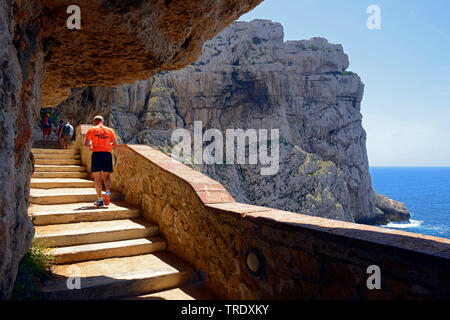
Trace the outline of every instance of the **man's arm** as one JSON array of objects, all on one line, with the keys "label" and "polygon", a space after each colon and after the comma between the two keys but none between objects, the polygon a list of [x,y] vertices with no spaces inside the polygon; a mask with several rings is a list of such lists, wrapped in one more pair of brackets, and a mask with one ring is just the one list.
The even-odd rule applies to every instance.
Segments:
[{"label": "man's arm", "polygon": [[88,138],[86,138],[85,143],[85,147],[86,147],[91,150],[92,150],[92,141]]},{"label": "man's arm", "polygon": [[92,151],[93,146],[92,143],[91,135],[91,131],[89,130],[86,135],[85,144],[85,145],[88,149]]},{"label": "man's arm", "polygon": [[88,138],[86,138],[85,146],[90,150],[92,151],[93,149],[92,140]]},{"label": "man's arm", "polygon": [[111,137],[112,144],[112,148],[114,148],[118,146],[119,145],[117,141],[117,139],[115,135],[113,130],[110,129]]},{"label": "man's arm", "polygon": [[91,132],[90,128],[86,134],[85,143],[85,147],[86,147],[92,151],[93,146],[92,145]]}]

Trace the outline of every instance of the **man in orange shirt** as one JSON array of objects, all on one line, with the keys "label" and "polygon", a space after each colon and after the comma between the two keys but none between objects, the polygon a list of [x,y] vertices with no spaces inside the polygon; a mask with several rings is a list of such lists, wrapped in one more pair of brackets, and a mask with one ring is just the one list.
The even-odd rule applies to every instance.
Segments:
[{"label": "man in orange shirt", "polygon": [[[97,194],[97,199],[93,204],[97,206],[109,205],[110,201],[110,175],[113,171],[111,149],[118,145],[114,132],[109,128],[103,125],[104,121],[102,116],[98,115],[94,117],[94,125],[96,125],[87,131],[85,144],[92,152],[93,150],[91,161],[91,171],[93,172],[95,180],[95,186]],[[103,201],[102,194],[102,178],[105,185],[106,193]]]}]

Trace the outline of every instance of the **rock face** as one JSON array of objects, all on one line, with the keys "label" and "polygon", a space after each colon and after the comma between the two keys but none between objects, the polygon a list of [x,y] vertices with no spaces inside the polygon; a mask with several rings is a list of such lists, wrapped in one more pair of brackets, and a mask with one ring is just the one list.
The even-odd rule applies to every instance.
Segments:
[{"label": "rock face", "polygon": [[[263,0],[141,0],[126,1],[118,0],[0,0],[0,189],[0,298],[9,297],[19,262],[31,243],[33,228],[27,214],[31,168],[30,155],[33,125],[38,118],[41,106],[53,106],[64,100],[70,93],[70,88],[89,85],[117,85],[149,77],[163,70],[171,70],[183,67],[194,61],[200,55],[203,42],[212,37],[241,15],[253,8]],[[71,14],[66,11],[74,3],[81,9],[81,30],[68,30],[66,22]]]},{"label": "rock face", "polygon": [[17,45],[17,33],[22,32],[26,29],[24,25],[14,25],[9,2],[0,1],[0,163],[0,299],[7,297],[14,283],[19,262],[30,246],[34,232],[32,224],[27,214],[29,190],[29,183],[32,167],[29,155],[31,144],[31,129],[37,115],[36,111],[39,107],[40,85],[42,74],[42,54],[38,45],[32,39],[33,30],[27,30],[22,45]]},{"label": "rock face", "polygon": [[[283,29],[280,24],[265,20],[256,20],[250,23],[236,22],[203,45],[203,55],[188,67],[177,71],[161,73],[147,80],[117,87],[91,87],[73,90],[71,97],[57,108],[57,113],[64,117],[69,117],[76,125],[90,121],[96,112],[104,114],[109,124],[116,129],[125,143],[146,143],[168,151],[173,144],[170,140],[172,131],[177,128],[193,129],[194,121],[202,121],[204,129],[217,128],[225,135],[226,129],[280,129],[280,164],[278,174],[271,176],[261,176],[260,171],[261,165],[199,165],[198,169],[222,183],[237,201],[328,218],[365,223],[385,223],[392,215],[395,202],[376,202],[369,172],[366,145],[366,134],[362,126],[360,108],[364,87],[358,75],[347,71],[350,62],[341,45],[330,44],[326,39],[316,38],[308,40],[283,42]],[[407,218],[406,210],[401,219]]]}]

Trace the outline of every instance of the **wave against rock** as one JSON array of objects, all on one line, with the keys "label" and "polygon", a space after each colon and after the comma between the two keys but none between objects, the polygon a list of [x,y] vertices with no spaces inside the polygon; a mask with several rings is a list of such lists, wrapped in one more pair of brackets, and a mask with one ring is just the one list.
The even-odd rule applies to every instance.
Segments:
[{"label": "wave against rock", "polygon": [[364,86],[357,74],[347,71],[349,60],[341,45],[333,44],[322,38],[283,42],[283,29],[281,25],[267,20],[255,20],[251,22],[235,22],[203,46],[203,54],[196,62],[181,70],[161,73],[149,79],[117,87],[92,87],[73,89],[71,97],[57,107],[60,117],[69,117],[75,125],[89,121],[96,112],[104,114],[108,123],[116,129],[124,142],[149,144],[170,151],[172,131],[177,128],[185,128],[192,131],[194,121],[202,121],[205,129],[216,128],[225,133],[225,129],[280,129],[280,168],[275,176],[260,176],[260,165],[202,165],[197,168],[222,183],[237,201],[340,220],[382,224],[390,220],[408,220],[409,214],[402,204],[377,197],[372,187],[366,148],[366,133],[362,126],[360,109]]}]

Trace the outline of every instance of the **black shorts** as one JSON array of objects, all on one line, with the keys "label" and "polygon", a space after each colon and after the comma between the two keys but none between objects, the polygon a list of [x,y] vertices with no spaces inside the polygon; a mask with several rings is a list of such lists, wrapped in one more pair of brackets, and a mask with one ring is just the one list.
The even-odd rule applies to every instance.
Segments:
[{"label": "black shorts", "polygon": [[106,172],[113,172],[112,156],[110,152],[94,152],[92,153],[91,164],[91,171],[93,172],[97,172],[101,171]]}]

